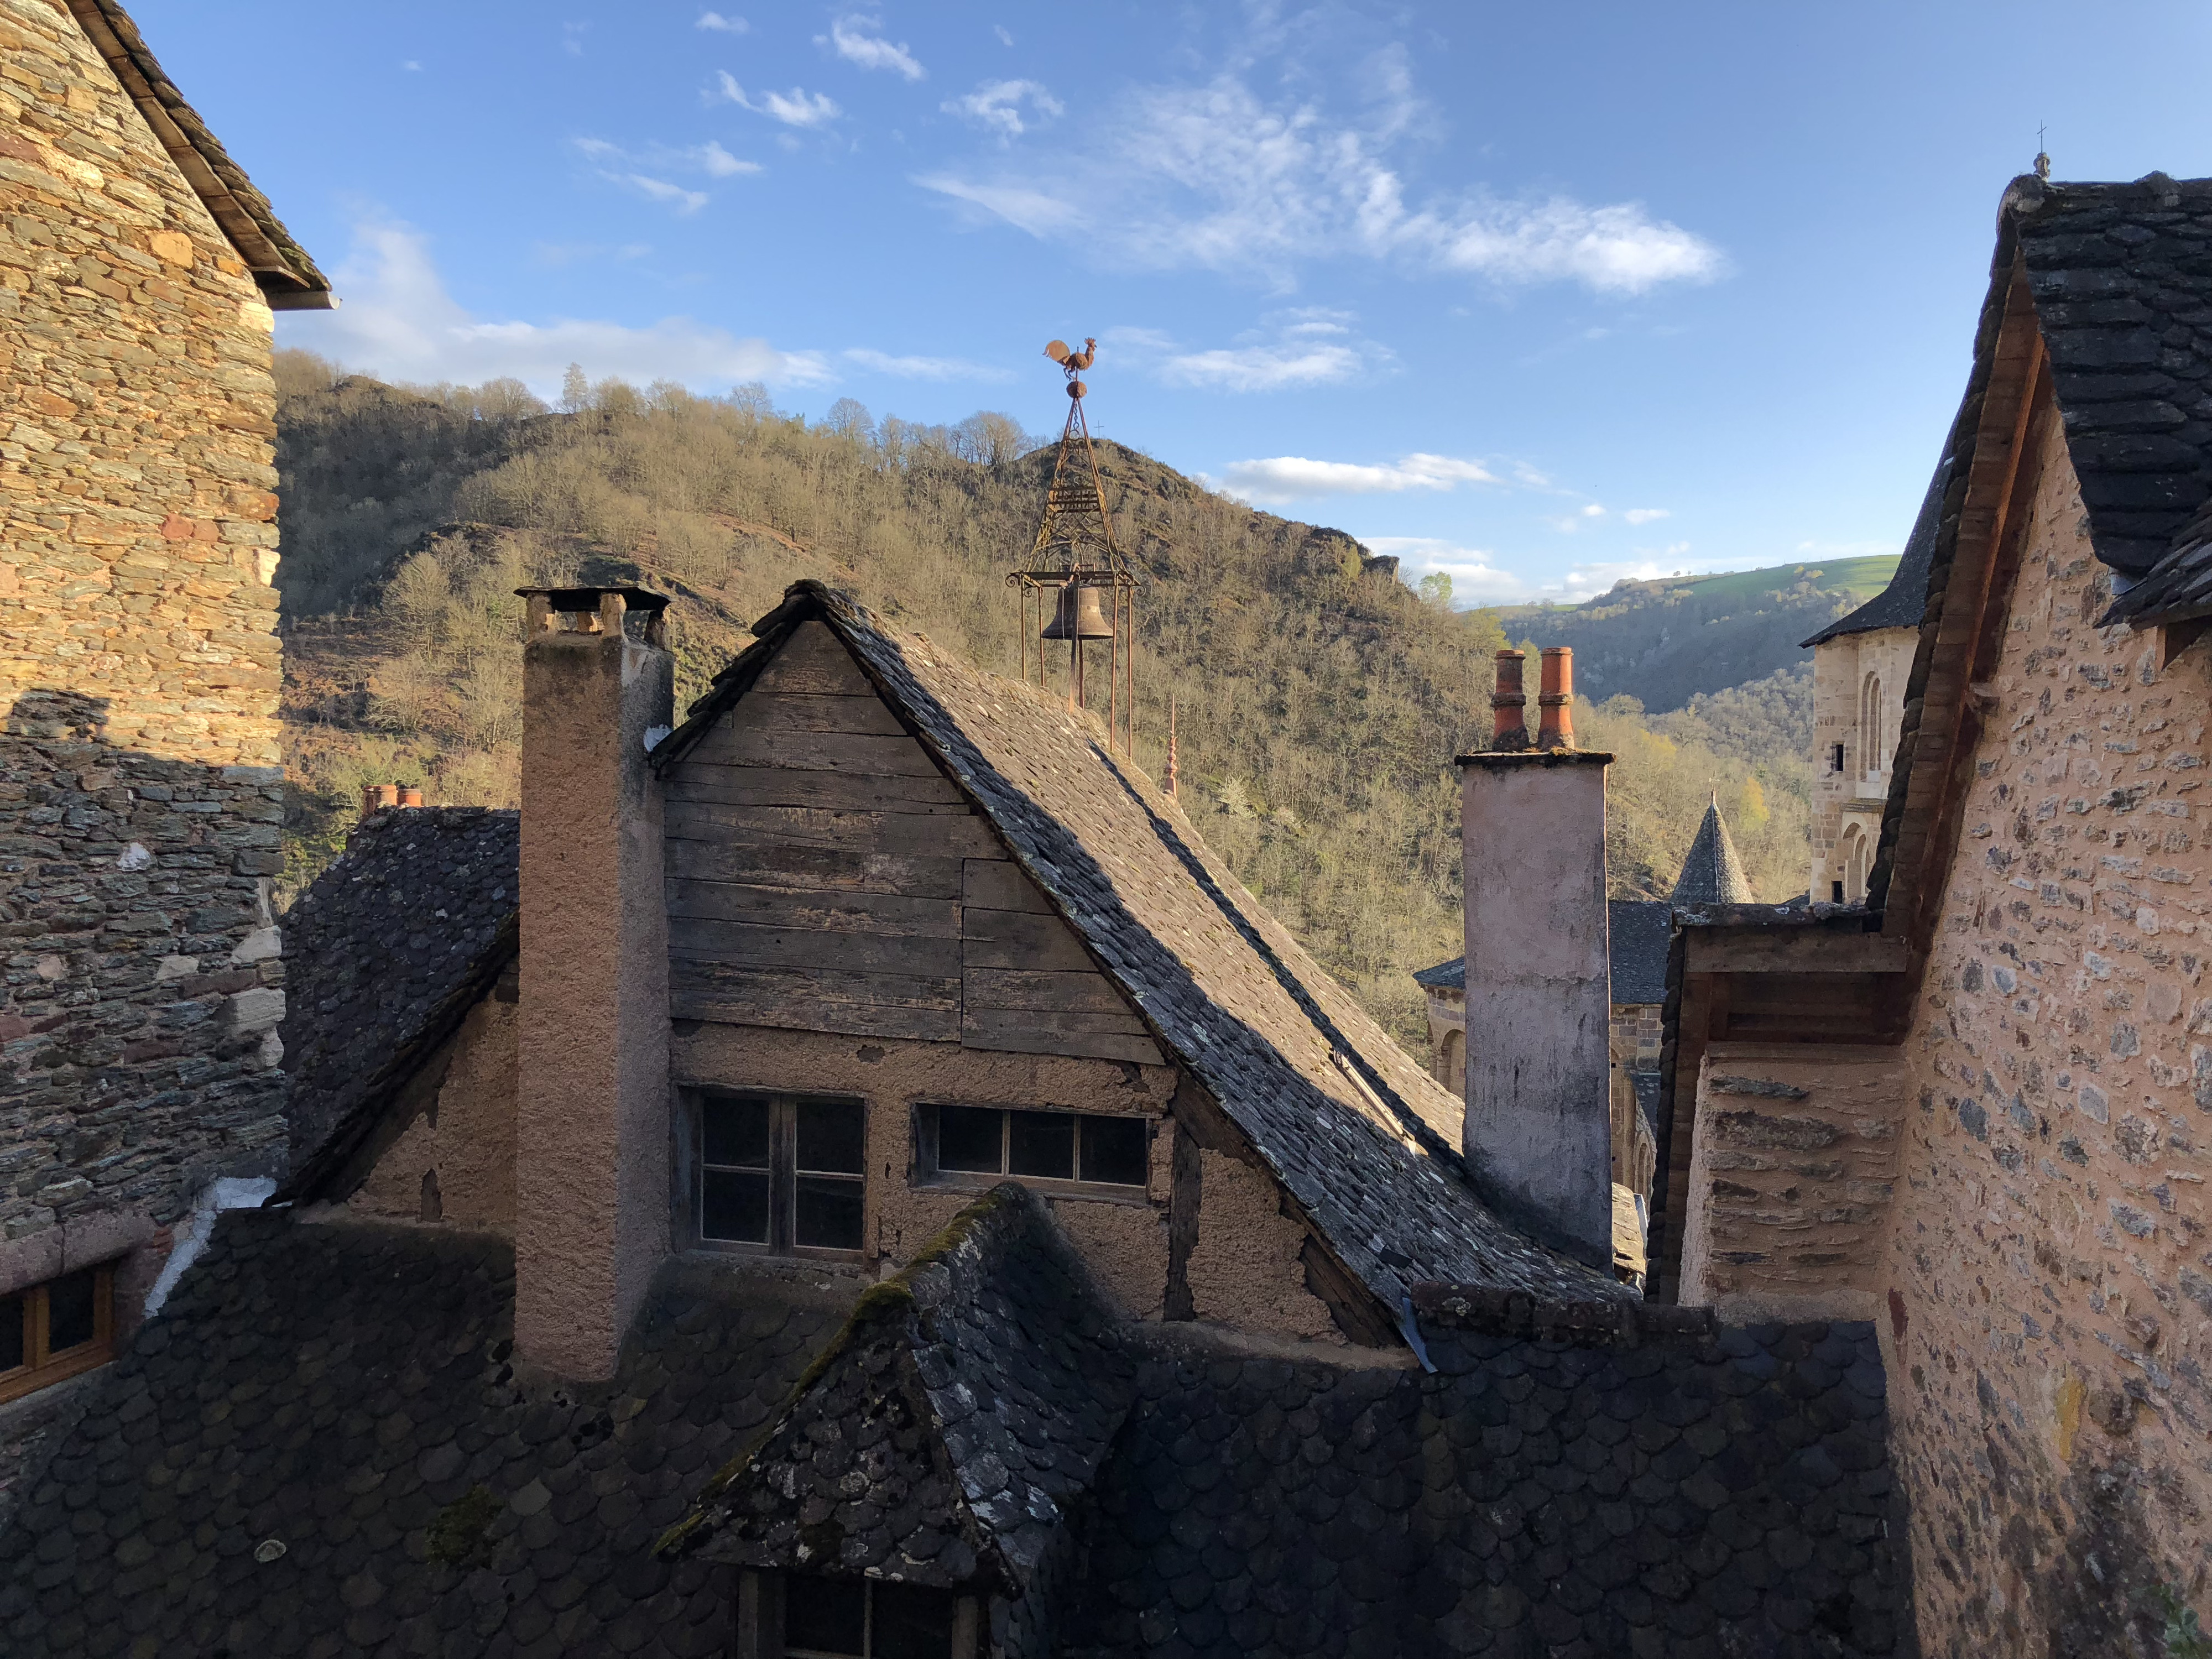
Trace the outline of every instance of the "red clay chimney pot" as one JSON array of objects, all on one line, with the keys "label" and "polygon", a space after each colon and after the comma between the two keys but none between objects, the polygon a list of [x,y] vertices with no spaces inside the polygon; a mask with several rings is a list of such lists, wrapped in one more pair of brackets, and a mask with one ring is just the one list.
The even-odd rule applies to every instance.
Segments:
[{"label": "red clay chimney pot", "polygon": [[401,787],[398,792],[398,804],[401,808],[419,809],[424,805],[424,794],[420,787]]},{"label": "red clay chimney pot", "polygon": [[1536,745],[1541,750],[1570,750],[1576,746],[1571,719],[1572,683],[1572,647],[1553,647],[1542,649],[1540,697],[1540,725]]},{"label": "red clay chimney pot", "polygon": [[1522,712],[1526,702],[1523,672],[1526,653],[1516,649],[1505,648],[1496,652],[1496,681],[1492,700],[1493,720],[1492,750],[1504,752],[1524,750],[1531,745]]}]

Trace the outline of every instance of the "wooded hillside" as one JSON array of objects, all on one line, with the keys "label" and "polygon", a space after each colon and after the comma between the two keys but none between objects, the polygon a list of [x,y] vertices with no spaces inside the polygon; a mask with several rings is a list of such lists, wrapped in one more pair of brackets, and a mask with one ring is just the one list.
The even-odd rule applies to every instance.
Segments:
[{"label": "wooded hillside", "polygon": [[[794,578],[818,575],[988,669],[1015,672],[1015,605],[1003,577],[1030,544],[1051,461],[1009,416],[981,414],[953,428],[924,428],[841,404],[818,425],[776,412],[757,388],[717,400],[670,387],[580,386],[553,412],[514,386],[412,391],[339,375],[319,360],[283,353],[279,426],[289,732],[295,788],[289,880],[296,887],[342,846],[363,781],[421,781],[434,802],[513,803],[520,719],[518,585],[624,575],[672,588],[680,702],[698,693]],[[1231,866],[1402,1037],[1419,1039],[1419,1000],[1408,973],[1460,951],[1457,789],[1450,757],[1485,738],[1494,623],[1423,600],[1340,532],[1282,520],[1212,494],[1144,455],[1107,441],[1099,447],[1110,510],[1144,576],[1138,677],[1138,763],[1162,775],[1170,698],[1176,702],[1185,807]],[[1723,729],[1684,714],[1664,730],[1622,702],[1588,714],[1590,732],[1618,735],[1615,887],[1649,893],[1669,884],[1710,791],[1717,787],[1755,884],[1777,900],[1803,885],[1805,764],[1736,751]]]}]

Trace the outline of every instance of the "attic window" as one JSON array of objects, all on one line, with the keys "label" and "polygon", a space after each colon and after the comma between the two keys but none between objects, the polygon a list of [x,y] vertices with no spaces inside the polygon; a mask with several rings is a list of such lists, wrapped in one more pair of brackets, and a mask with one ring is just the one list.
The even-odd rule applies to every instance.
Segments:
[{"label": "attic window", "polygon": [[0,1297],[0,1401],[12,1400],[103,1364],[113,1358],[113,1265],[82,1269]]},{"label": "attic window", "polygon": [[783,1652],[788,1659],[951,1659],[953,1650],[955,1597],[947,1592],[907,1585],[792,1575],[785,1580]]},{"label": "attic window", "polygon": [[703,1244],[751,1246],[784,1252],[822,1250],[848,1253],[861,1249],[863,1232],[866,1108],[860,1101],[757,1094],[705,1093],[696,1100],[696,1178],[693,1188],[697,1237]]},{"label": "attic window", "polygon": [[1141,1196],[1149,1179],[1149,1120],[1137,1117],[942,1104],[918,1109],[916,1172],[921,1179],[953,1185],[987,1184],[1008,1176],[1050,1188],[1063,1182],[1073,1188],[1107,1189]]}]

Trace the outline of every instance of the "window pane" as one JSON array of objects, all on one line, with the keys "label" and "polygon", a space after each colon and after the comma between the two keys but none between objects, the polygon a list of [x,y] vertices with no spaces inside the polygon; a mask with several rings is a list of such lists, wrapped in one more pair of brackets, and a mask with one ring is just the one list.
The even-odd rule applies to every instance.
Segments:
[{"label": "window pane", "polygon": [[785,1648],[857,1657],[864,1653],[866,1583],[838,1580],[792,1574],[785,1579]]},{"label": "window pane", "polygon": [[874,1608],[872,1647],[872,1659],[951,1659],[955,1597],[950,1592],[878,1582],[872,1586]]},{"label": "window pane", "polygon": [[28,1298],[20,1294],[0,1299],[0,1373],[16,1369],[26,1364],[27,1348],[25,1322]]},{"label": "window pane", "polygon": [[860,1103],[800,1101],[796,1106],[796,1167],[799,1170],[859,1175],[865,1170],[865,1109]]},{"label": "window pane", "polygon": [[1002,1174],[1002,1113],[995,1109],[948,1105],[939,1108],[939,1170]]},{"label": "window pane", "polygon": [[701,1231],[703,1238],[764,1244],[769,1242],[769,1177],[767,1174],[736,1173],[710,1170],[703,1171]]},{"label": "window pane", "polygon": [[1074,1175],[1074,1118],[1071,1114],[1012,1112],[1009,1138],[1009,1164],[1011,1173],[1020,1176],[1072,1179]]},{"label": "window pane", "polygon": [[52,1282],[48,1287],[48,1352],[58,1353],[92,1341],[95,1334],[95,1269],[85,1269]]},{"label": "window pane", "polygon": [[857,1179],[817,1175],[797,1176],[793,1225],[793,1243],[805,1247],[858,1250],[862,1245],[862,1182]]},{"label": "window pane", "polygon": [[769,1103],[761,1099],[708,1098],[702,1103],[702,1161],[706,1164],[766,1169],[769,1164]]},{"label": "window pane", "polygon": [[1148,1176],[1146,1123],[1143,1119],[1087,1115],[1081,1119],[1081,1180],[1135,1186],[1144,1185]]}]

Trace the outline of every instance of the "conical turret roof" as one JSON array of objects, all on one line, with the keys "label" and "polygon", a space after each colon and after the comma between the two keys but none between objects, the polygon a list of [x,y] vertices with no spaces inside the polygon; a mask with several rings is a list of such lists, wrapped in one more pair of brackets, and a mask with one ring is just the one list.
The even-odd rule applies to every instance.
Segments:
[{"label": "conical turret roof", "polygon": [[1680,871],[1669,902],[1675,906],[1749,903],[1756,902],[1724,821],[1718,811],[1717,794],[1711,802]]}]

